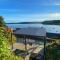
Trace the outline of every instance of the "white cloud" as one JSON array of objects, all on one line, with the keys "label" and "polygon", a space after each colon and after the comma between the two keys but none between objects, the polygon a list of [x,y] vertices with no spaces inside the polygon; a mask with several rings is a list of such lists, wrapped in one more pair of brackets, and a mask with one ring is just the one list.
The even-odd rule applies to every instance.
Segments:
[{"label": "white cloud", "polygon": [[54,5],[60,6],[60,3],[55,3]]},{"label": "white cloud", "polygon": [[47,15],[46,19],[49,20],[60,20],[60,13],[51,13]]},{"label": "white cloud", "polygon": [[47,20],[60,20],[60,13],[49,13],[47,14],[25,14],[19,15],[21,14],[17,15],[11,15],[13,16],[9,15],[11,16],[7,16],[5,15],[4,17],[6,22],[27,22],[25,21],[29,22],[38,21],[39,22]]}]

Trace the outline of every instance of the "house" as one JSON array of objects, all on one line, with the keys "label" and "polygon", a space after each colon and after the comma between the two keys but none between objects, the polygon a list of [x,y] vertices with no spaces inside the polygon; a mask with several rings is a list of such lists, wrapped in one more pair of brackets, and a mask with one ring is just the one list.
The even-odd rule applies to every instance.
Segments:
[{"label": "house", "polygon": [[[34,44],[34,46],[39,44],[39,41],[43,42],[42,45],[44,42],[44,40],[46,36],[46,32],[45,28],[41,27],[42,28],[31,27],[27,27],[29,28],[21,28],[15,31],[14,30],[14,35],[15,35],[17,39],[17,43],[18,47],[17,45],[18,48],[19,44],[23,44],[25,45],[25,50],[29,49],[27,47],[26,49],[26,45],[30,44],[28,45],[33,46]],[[21,46],[22,45],[20,45],[20,46]],[[23,48],[23,47],[22,46],[22,48]]]},{"label": "house", "polygon": [[[46,37],[46,30],[44,28],[33,28],[34,27],[22,28],[15,31],[14,31],[14,35],[17,37],[17,43],[24,43],[25,40],[26,39],[26,41],[28,44],[29,42],[35,42],[36,40],[40,40],[40,38]],[[24,39],[24,38],[26,38]]]}]

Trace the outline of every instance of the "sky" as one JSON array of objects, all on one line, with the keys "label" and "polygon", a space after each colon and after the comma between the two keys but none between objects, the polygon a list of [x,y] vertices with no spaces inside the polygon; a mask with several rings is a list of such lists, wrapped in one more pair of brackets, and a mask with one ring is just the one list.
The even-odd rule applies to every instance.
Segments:
[{"label": "sky", "polygon": [[7,21],[7,23],[14,22],[36,22],[34,21],[39,22],[47,20],[58,20],[56,19],[60,20],[60,0],[0,0],[0,16],[4,16],[3,17],[6,23]]}]

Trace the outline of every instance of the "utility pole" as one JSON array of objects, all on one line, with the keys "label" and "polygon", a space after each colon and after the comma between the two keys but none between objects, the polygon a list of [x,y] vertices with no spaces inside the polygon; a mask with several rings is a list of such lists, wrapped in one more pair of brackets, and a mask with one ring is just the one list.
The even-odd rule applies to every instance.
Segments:
[{"label": "utility pole", "polygon": [[46,60],[46,37],[44,37],[44,60]]},{"label": "utility pole", "polygon": [[[25,45],[25,49],[26,53],[24,54],[27,54],[27,46],[26,37],[24,35],[24,41],[25,39],[24,43]],[[26,60],[26,57],[24,57],[24,60]]]},{"label": "utility pole", "polygon": [[25,50],[27,53],[27,46],[26,37],[24,35],[25,45]]},{"label": "utility pole", "polygon": [[12,49],[13,51],[13,46],[12,35],[12,31],[11,34],[11,41]]}]

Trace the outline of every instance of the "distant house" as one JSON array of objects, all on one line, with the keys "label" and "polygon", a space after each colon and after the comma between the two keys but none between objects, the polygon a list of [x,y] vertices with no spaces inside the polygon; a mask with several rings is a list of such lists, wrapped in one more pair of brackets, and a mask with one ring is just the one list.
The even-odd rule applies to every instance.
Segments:
[{"label": "distant house", "polygon": [[[14,34],[17,38],[17,43],[21,43],[26,44],[24,45],[28,44],[33,45],[31,44],[39,43],[39,41],[44,41],[44,39],[46,36],[46,32],[45,28],[41,27],[42,28],[29,27],[27,28],[22,28],[15,31],[14,30]],[[26,48],[26,47],[25,45],[25,50]]]},{"label": "distant house", "polygon": [[32,39],[30,40],[37,39],[38,39],[46,36],[46,32],[45,28],[41,27],[41,28],[29,27],[27,28],[22,28],[15,31],[14,32],[14,33],[17,38],[17,42],[22,42],[22,39],[23,41],[25,37],[27,41],[28,38],[28,40]]}]

